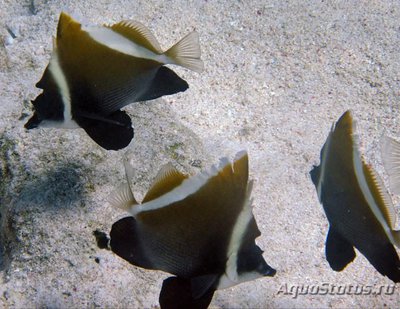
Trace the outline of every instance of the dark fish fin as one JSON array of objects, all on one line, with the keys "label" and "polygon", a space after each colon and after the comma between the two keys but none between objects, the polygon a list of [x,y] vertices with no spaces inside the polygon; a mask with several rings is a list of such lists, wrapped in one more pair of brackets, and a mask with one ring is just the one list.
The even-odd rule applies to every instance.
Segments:
[{"label": "dark fish fin", "polygon": [[336,271],[341,271],[351,262],[352,262],[355,257],[355,252],[353,246],[336,231],[330,227],[326,241],[326,245],[325,249],[326,257],[328,261],[331,268]]},{"label": "dark fish fin", "polygon": [[40,121],[36,112],[34,112],[34,113],[30,119],[25,123],[24,127],[29,130],[34,128],[38,127],[41,121],[41,119]]},{"label": "dark fish fin", "polygon": [[112,251],[116,254],[130,263],[136,266],[149,269],[153,269],[150,263],[146,257],[143,251],[140,240],[138,236],[136,224],[136,220],[132,217],[129,216],[122,219],[113,224],[110,234],[110,246]]},{"label": "dark fish fin", "polygon": [[276,273],[276,270],[267,264],[267,263],[263,257],[263,251],[256,245],[255,240],[257,237],[261,235],[254,217],[252,217],[250,221],[242,238],[242,242],[237,255],[236,268],[238,275],[245,274],[249,272],[257,271],[260,275],[265,276],[269,276],[273,277]]},{"label": "dark fish fin", "polygon": [[215,290],[213,289],[208,290],[202,297],[198,299],[194,299],[192,295],[192,290],[191,283],[190,279],[185,279],[178,277],[169,277],[163,281],[163,283],[159,298],[159,301],[161,309],[184,309],[189,308],[202,309],[208,307],[213,297]]},{"label": "dark fish fin", "polygon": [[315,166],[315,164],[310,172],[311,179],[315,186],[318,186],[320,175],[320,166]]},{"label": "dark fish fin", "polygon": [[179,92],[183,92],[187,90],[189,86],[186,81],[179,77],[175,72],[165,66],[160,67],[149,88],[144,94],[140,96],[139,101],[153,100],[162,96],[174,94]]},{"label": "dark fish fin", "polygon": [[196,276],[198,277],[191,278],[191,285],[192,295],[194,299],[198,299],[205,295],[211,288],[213,291],[217,283],[218,277],[218,275],[214,274],[207,274],[209,275]]},{"label": "dark fish fin", "polygon": [[123,111],[119,110],[106,117],[98,116],[89,116],[83,113],[81,114],[77,113],[75,120],[98,145],[108,150],[118,150],[124,148],[129,145],[134,135],[134,131],[132,125],[130,117]]},{"label": "dark fish fin", "polygon": [[368,260],[380,274],[387,277],[395,283],[400,282],[400,262],[399,257],[393,245],[389,242],[384,244],[378,243],[370,244],[364,248],[357,248]]}]

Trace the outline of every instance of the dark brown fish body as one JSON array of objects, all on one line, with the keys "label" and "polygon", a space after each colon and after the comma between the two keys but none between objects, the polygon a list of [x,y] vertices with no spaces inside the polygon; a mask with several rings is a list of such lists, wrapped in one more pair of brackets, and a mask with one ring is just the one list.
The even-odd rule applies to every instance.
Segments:
[{"label": "dark brown fish body", "polygon": [[112,197],[111,204],[127,209],[134,216],[124,218],[113,224],[110,236],[110,246],[113,252],[133,264],[140,267],[168,272],[178,277],[166,282],[160,296],[160,303],[170,299],[176,288],[183,288],[182,292],[190,290],[192,294],[189,298],[194,304],[210,298],[215,290],[232,286],[247,281],[275,274],[275,270],[266,263],[262,255],[263,251],[255,244],[255,239],[261,235],[251,210],[250,197],[252,183],[248,181],[248,164],[247,153],[238,153],[233,165],[226,159],[221,160],[220,165],[200,174],[189,178],[170,167],[160,173],[153,186],[146,195],[142,204],[137,204],[128,186],[123,187]]},{"label": "dark brown fish body", "polygon": [[157,41],[147,28],[138,22],[126,21],[109,26],[83,25],[74,20],[65,13],[61,13],[52,56],[42,78],[36,86],[44,91],[32,102],[35,110],[33,117],[24,125],[28,129],[39,127],[83,128],[94,141],[104,148],[116,150],[126,147],[133,138],[133,130],[130,117],[120,109],[131,103],[155,99],[162,96],[184,91],[188,88],[188,84],[171,70],[163,65],[167,63],[181,65],[197,71],[202,71],[197,33],[193,32],[163,53]]},{"label": "dark brown fish body", "polygon": [[400,282],[400,261],[393,245],[398,239],[397,233],[392,230],[388,222],[390,216],[387,204],[387,197],[379,186],[378,180],[372,169],[363,162],[355,144],[351,114],[347,112],[341,117],[332,130],[321,152],[321,164],[310,172],[312,179],[329,222],[329,230],[326,242],[326,257],[333,270],[342,271],[355,257],[354,247],[358,249],[381,274],[387,276],[395,282]]}]

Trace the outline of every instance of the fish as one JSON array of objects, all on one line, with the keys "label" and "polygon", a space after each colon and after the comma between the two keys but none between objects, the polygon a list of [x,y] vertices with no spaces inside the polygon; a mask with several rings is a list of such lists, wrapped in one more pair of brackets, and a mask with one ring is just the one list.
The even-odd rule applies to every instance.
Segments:
[{"label": "fish", "polygon": [[[158,173],[153,183],[139,205],[132,192],[130,179],[134,173],[132,167],[125,158],[124,162],[127,181],[119,187],[110,195],[109,202],[112,206],[128,211],[130,215],[119,220],[113,224],[109,236],[109,246],[115,254],[132,264],[145,269],[160,270],[174,275],[164,281],[159,300],[163,308],[168,308],[176,302],[205,309],[210,302],[215,291],[226,288],[248,281],[267,276],[274,276],[276,272],[263,258],[263,251],[255,244],[255,239],[261,235],[253,214],[250,197],[253,184],[248,178],[248,152],[242,151],[236,154],[233,162],[225,157],[221,159],[218,165],[214,165],[209,169],[193,176],[189,176],[180,172],[170,164],[163,166]],[[105,243],[98,240],[98,244]]]},{"label": "fish", "polygon": [[28,130],[40,127],[64,128],[68,129],[81,128],[99,145],[108,150],[117,150],[127,147],[133,138],[134,132],[131,120],[127,113],[121,109],[131,103],[150,100],[188,90],[188,83],[170,69],[163,65],[168,64],[178,65],[200,73],[203,69],[198,35],[196,31],[191,32],[164,53],[154,35],[141,23],[134,21],[124,21],[111,25],[88,25],[80,23],[63,11],[59,18],[56,37],[53,41],[53,49],[50,61],[36,87],[43,90],[32,102],[34,113],[24,126]]},{"label": "fish", "polygon": [[394,282],[400,282],[400,261],[395,247],[400,248],[400,232],[395,230],[396,214],[390,197],[382,181],[372,167],[365,162],[358,149],[355,124],[350,110],[345,112],[333,126],[320,153],[320,165],[314,166],[310,172],[311,179],[315,186],[319,200],[322,205],[329,223],[329,228],[325,245],[325,254],[330,267],[335,271],[342,271],[347,265],[353,261],[356,255],[354,248],[358,250],[380,274],[387,277]]},{"label": "fish", "polygon": [[381,143],[381,152],[382,162],[389,177],[389,182],[391,191],[395,194],[400,194],[400,174],[399,170],[400,166],[400,142],[388,136],[383,136]]}]

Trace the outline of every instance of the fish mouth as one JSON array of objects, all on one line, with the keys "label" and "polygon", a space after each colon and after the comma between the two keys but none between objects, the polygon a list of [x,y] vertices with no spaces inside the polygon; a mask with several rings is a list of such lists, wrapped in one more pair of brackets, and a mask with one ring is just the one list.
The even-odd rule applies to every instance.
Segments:
[{"label": "fish mouth", "polygon": [[36,112],[27,122],[24,126],[27,130],[33,129],[38,127],[41,121],[37,115]]}]

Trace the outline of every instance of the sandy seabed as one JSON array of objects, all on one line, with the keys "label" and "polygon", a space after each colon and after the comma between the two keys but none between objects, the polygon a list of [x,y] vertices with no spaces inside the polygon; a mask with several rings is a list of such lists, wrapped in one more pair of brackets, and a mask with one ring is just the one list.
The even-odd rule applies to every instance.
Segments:
[{"label": "sandy seabed", "polygon": [[171,161],[180,169],[192,173],[208,167],[224,155],[233,156],[238,149],[247,149],[250,157],[250,173],[255,182],[253,194],[255,216],[262,234],[257,240],[267,262],[277,270],[276,277],[257,280],[216,292],[211,307],[223,308],[398,307],[400,300],[398,286],[379,274],[360,253],[344,271],[337,273],[331,270],[324,256],[324,245],[328,224],[308,173],[314,164],[319,164],[319,153],[333,122],[350,108],[357,122],[361,151],[387,183],[381,160],[379,144],[382,134],[398,137],[400,90],[400,3],[396,1],[110,1],[2,1],[0,7],[0,137],[1,182],[0,186],[2,259],[0,286],[0,307],[109,307],[130,308],[158,306],[158,295],[165,273],[135,268],[109,251],[97,249],[92,233],[97,228],[108,232],[112,223],[126,215],[105,202],[108,195],[124,178],[121,158],[125,151],[114,152],[101,149],[81,130],[35,130],[27,132],[23,126],[31,112],[30,101],[41,92],[35,86],[49,61],[59,13],[63,10],[93,23],[112,23],[127,19],[139,20],[150,28],[165,49],[194,29],[199,32],[205,69],[201,74],[173,67],[191,86],[186,92],[126,107],[135,126],[135,139],[127,149],[136,172],[135,189],[140,197],[144,194],[161,165]]}]

